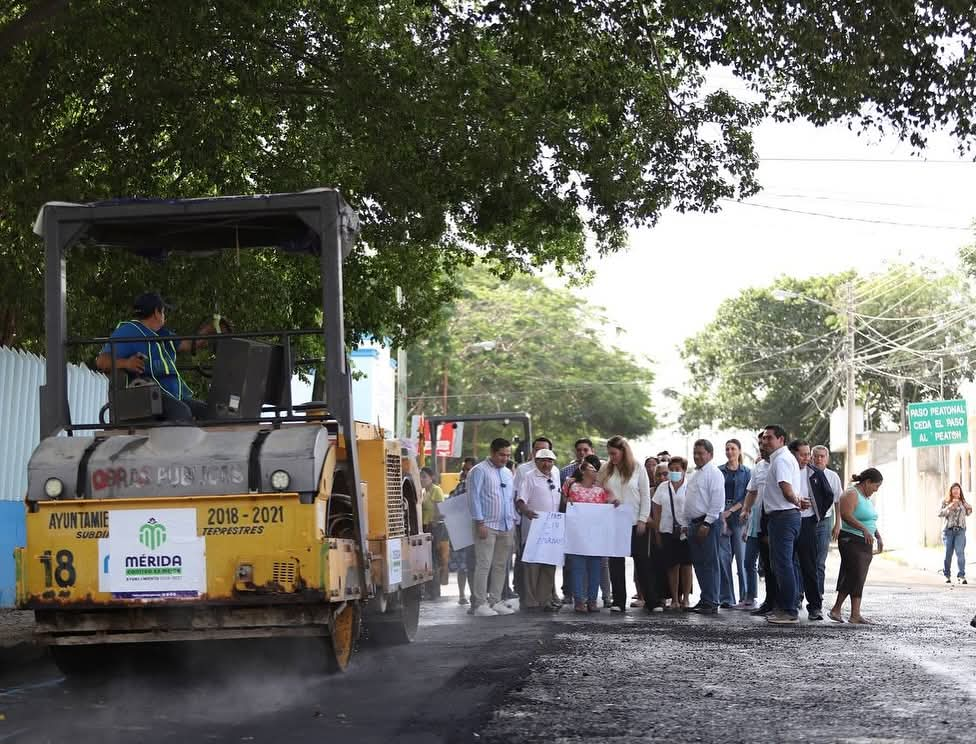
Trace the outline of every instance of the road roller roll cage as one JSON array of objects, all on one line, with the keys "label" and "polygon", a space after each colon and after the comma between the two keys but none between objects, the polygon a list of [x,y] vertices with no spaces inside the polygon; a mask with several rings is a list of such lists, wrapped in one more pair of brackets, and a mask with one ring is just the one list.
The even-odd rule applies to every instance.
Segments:
[{"label": "road roller roll cage", "polygon": [[[45,244],[45,284],[46,380],[40,391],[40,435],[44,438],[83,429],[107,427],[72,423],[68,400],[67,345],[106,340],[69,338],[66,307],[66,260],[69,250],[82,244],[122,250],[151,259],[162,259],[171,254],[204,255],[223,248],[246,249],[267,249],[318,256],[322,295],[323,325],[321,329],[227,334],[232,338],[275,336],[284,339],[286,371],[292,368],[291,337],[320,332],[325,350],[325,402],[330,420],[336,421],[346,441],[348,484],[356,525],[359,530],[360,478],[352,404],[352,378],[345,343],[342,260],[350,253],[359,230],[358,218],[337,190],[321,188],[297,193],[168,200],[132,199],[87,204],[49,203],[42,207],[34,228]],[[288,396],[285,410],[272,419],[237,419],[228,423],[279,424],[283,422],[312,420],[312,415],[295,409]],[[363,557],[368,555],[365,534],[355,535]],[[368,586],[368,565],[362,561],[364,586]],[[174,341],[204,337],[188,335],[168,337]]]}]

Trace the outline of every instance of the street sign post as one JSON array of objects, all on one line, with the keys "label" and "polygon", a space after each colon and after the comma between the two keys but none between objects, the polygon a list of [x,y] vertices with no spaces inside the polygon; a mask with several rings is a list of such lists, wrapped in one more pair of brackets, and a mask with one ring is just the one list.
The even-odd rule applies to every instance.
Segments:
[{"label": "street sign post", "polygon": [[966,400],[949,400],[914,403],[907,405],[907,417],[911,438],[912,448],[968,443],[968,416]]}]

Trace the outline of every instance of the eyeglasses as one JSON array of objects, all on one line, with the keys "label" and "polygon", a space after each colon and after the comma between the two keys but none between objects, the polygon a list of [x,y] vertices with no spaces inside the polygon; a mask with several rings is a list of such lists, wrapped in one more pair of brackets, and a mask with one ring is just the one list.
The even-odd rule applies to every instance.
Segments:
[{"label": "eyeglasses", "polygon": [[557,489],[553,483],[551,478],[547,478],[547,482],[551,491]]}]

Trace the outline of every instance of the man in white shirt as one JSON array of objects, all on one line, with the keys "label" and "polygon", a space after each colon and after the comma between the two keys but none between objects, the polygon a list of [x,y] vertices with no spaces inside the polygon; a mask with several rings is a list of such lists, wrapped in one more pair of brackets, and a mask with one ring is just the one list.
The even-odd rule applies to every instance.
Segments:
[{"label": "man in white shirt", "polygon": [[778,425],[768,425],[764,431],[763,438],[770,452],[770,468],[762,494],[763,509],[766,513],[771,567],[777,583],[776,610],[766,617],[769,623],[784,625],[798,623],[797,606],[799,602],[799,592],[794,561],[795,547],[801,528],[800,509],[809,506],[800,500],[801,476],[799,466],[796,459],[789,451],[786,445],[786,430]]},{"label": "man in white shirt", "polygon": [[[516,509],[516,553],[513,574],[513,581],[515,593],[521,598],[523,591],[524,574],[521,557],[529,526]],[[536,470],[535,455],[541,450],[545,449],[553,451],[553,444],[546,436],[537,436],[532,443],[532,458],[518,465],[513,475],[513,485],[514,497],[517,503],[519,486],[523,478],[529,473]],[[553,601],[558,599],[554,594]],[[557,477],[560,471],[557,469],[556,473]],[[524,602],[520,602],[520,606],[524,606]]]},{"label": "man in white shirt", "polygon": [[697,469],[688,483],[684,506],[684,523],[688,525],[688,541],[692,560],[700,589],[700,601],[689,611],[701,614],[713,615],[718,613],[720,582],[719,541],[721,526],[720,516],[725,504],[724,476],[713,462],[714,449],[711,441],[700,439],[693,444],[693,458]]},{"label": "man in white shirt", "polygon": [[[544,512],[558,512],[560,504],[559,471],[554,468],[555,456],[551,450],[544,448],[536,451],[532,467],[526,470],[516,482],[516,509],[522,518],[521,539],[523,549],[527,540],[532,521]],[[553,603],[555,592],[555,565],[523,562],[520,601],[521,609],[528,612],[557,608]]]},{"label": "man in white shirt", "polygon": [[809,620],[814,621],[823,620],[822,609],[822,592],[819,588],[817,580],[817,525],[819,518],[816,506],[813,499],[810,479],[813,472],[808,468],[812,451],[808,442],[797,439],[789,443],[788,448],[797,461],[801,473],[799,495],[802,502],[809,505],[800,510],[801,524],[800,533],[795,545],[795,557],[801,583],[806,600]]},{"label": "man in white shirt", "polygon": [[821,445],[812,447],[810,467],[824,475],[833,495],[833,503],[829,509],[820,509],[823,513],[819,514],[820,520],[817,524],[817,568],[818,586],[822,596],[824,592],[825,565],[831,539],[836,540],[840,529],[840,520],[837,515],[837,505],[843,494],[843,485],[840,477],[835,471],[828,468],[830,453],[828,447]]},{"label": "man in white shirt", "polygon": [[[748,524],[746,569],[747,573],[747,587],[752,586],[755,590],[749,592],[751,600],[740,603],[741,609],[749,609],[752,615],[765,616],[775,609],[775,599],[777,592],[777,584],[770,565],[768,539],[761,498],[769,471],[769,451],[763,430],[759,432],[758,439],[759,459],[755,462],[747,488],[747,494],[739,522]],[[756,569],[757,562],[761,566],[765,587],[765,598],[759,606],[755,608],[755,600],[758,595],[758,573]]]}]

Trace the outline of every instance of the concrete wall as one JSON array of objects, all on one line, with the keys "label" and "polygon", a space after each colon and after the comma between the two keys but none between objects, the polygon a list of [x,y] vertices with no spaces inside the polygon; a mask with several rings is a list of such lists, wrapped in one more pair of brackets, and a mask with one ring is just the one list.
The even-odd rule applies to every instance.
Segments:
[{"label": "concrete wall", "polygon": [[352,367],[362,375],[353,381],[353,396],[354,416],[357,420],[374,424],[378,423],[392,435],[395,430],[394,408],[395,404],[396,361],[391,356],[389,348],[378,343],[372,342],[359,347],[350,354]]}]

